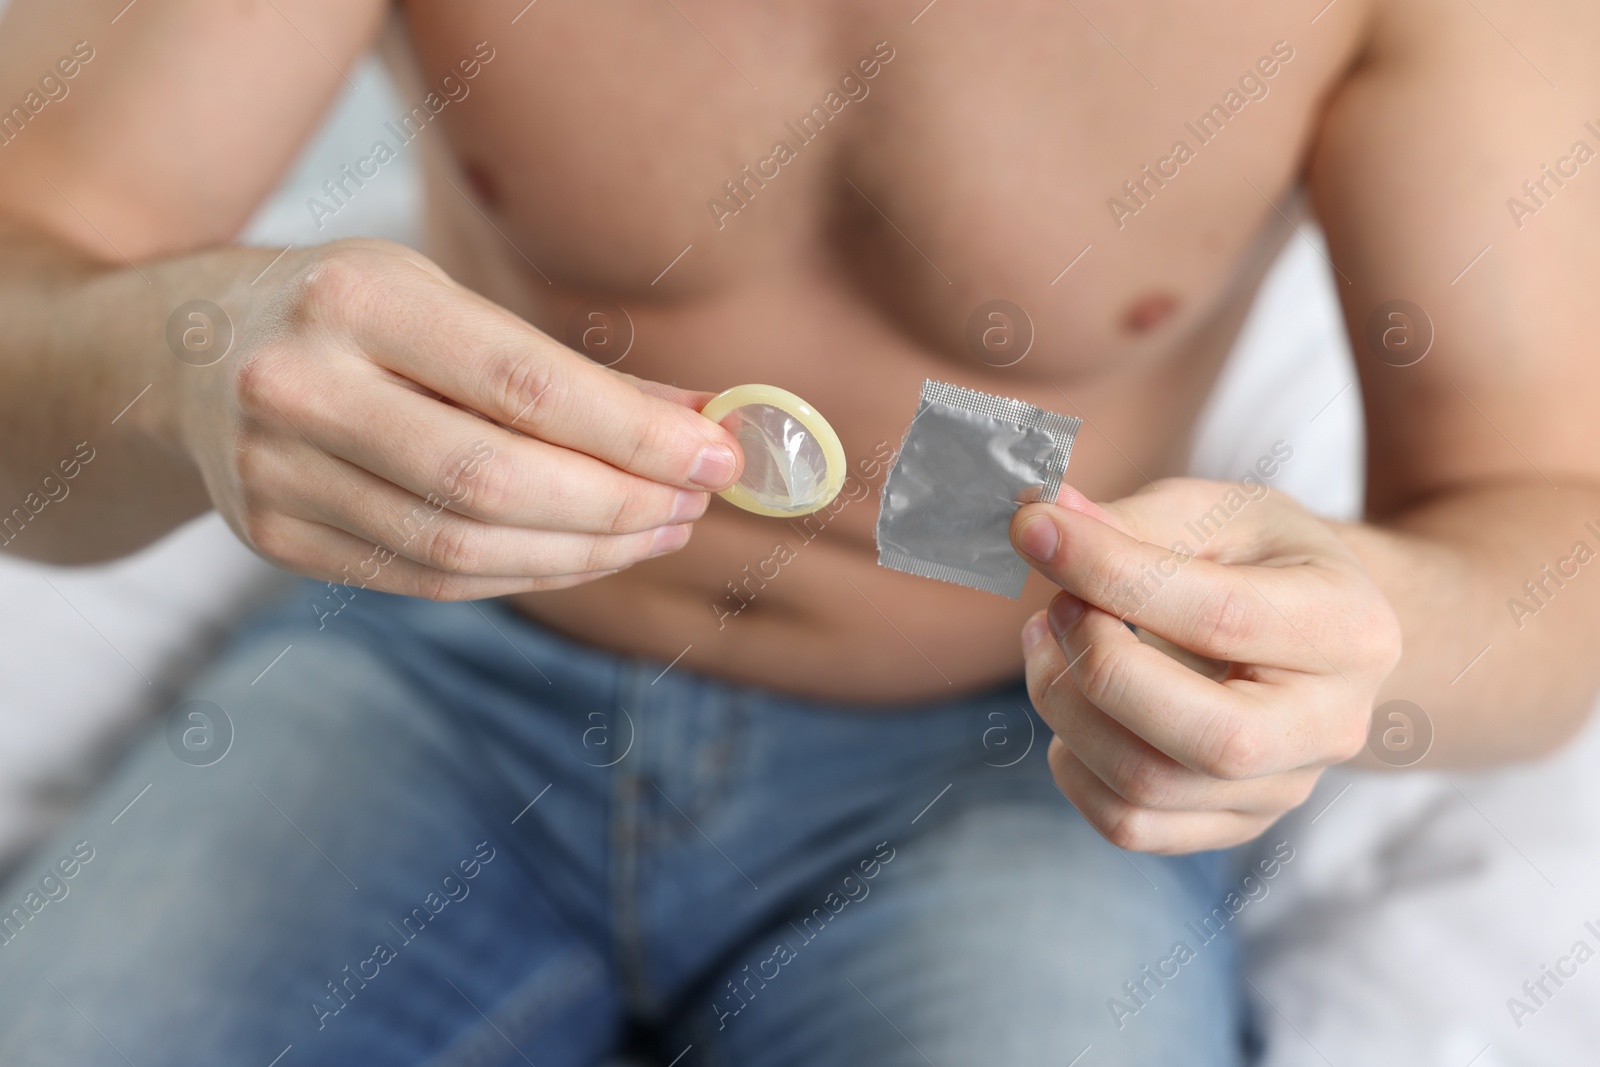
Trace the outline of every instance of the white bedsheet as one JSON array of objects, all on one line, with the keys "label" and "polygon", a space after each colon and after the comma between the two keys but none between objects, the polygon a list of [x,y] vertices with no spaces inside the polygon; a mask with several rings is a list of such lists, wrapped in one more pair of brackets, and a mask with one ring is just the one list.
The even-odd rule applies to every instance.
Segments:
[{"label": "white bedsheet", "polygon": [[[1587,963],[1537,1006],[1520,989],[1582,940],[1600,951],[1600,889],[1600,779],[1586,772],[1600,752],[1600,730],[1590,729],[1575,747],[1539,766],[1471,776],[1330,774],[1315,798],[1262,840],[1291,842],[1296,857],[1240,917],[1271,1067],[1576,1065],[1600,1062],[1600,958]],[[0,871],[10,864],[90,783],[131,727],[168,706],[175,688],[273,572],[240,546],[215,516],[191,524],[151,549],[109,567],[66,571],[0,558],[0,756]],[[1297,238],[1274,269],[1197,435],[1195,474],[1235,478],[1280,439],[1295,450],[1275,484],[1325,514],[1351,515],[1360,499],[1360,407],[1321,251]],[[262,244],[305,243],[358,232],[407,240],[413,235],[416,180],[408,158],[390,166],[321,232],[314,228],[304,200],[399,108],[371,62],[348,99],[249,232]],[[1506,1000],[1515,995],[1538,1009],[1515,1024]]]}]

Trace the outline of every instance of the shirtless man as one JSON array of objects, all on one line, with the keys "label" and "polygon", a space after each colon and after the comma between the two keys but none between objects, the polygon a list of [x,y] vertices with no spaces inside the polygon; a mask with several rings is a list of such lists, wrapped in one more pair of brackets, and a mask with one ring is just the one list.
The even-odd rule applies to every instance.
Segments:
[{"label": "shirtless man", "polygon": [[[0,957],[0,1059],[7,1063],[597,1063],[625,1044],[665,1063],[1064,1064],[1240,1062],[1241,1007],[1228,933],[1187,933],[1239,880],[1227,853],[1304,799],[1322,769],[1360,753],[1375,704],[1402,697],[1425,707],[1437,731],[1428,766],[1483,764],[1547,752],[1578,728],[1600,676],[1585,639],[1600,614],[1600,582],[1546,583],[1535,622],[1507,607],[1600,518],[1600,376],[1590,316],[1599,233],[1600,13],[1573,0],[1524,9],[1423,0],[1186,5],[633,2],[382,3],[15,0],[0,32],[0,101],[19,101],[0,149],[3,501],[20,501],[88,441],[70,501],[40,510],[7,548],[56,563],[113,559],[214,506],[256,552],[318,582],[248,628],[188,696],[219,707],[194,728],[233,731],[225,757],[184,760],[184,743],[148,738],[80,824],[42,850],[3,897],[70,884],[71,898],[11,924]],[[1062,499],[1020,509],[1012,541],[1041,571],[1020,603],[879,569],[862,491],[758,588],[734,584],[794,531],[707,498],[739,473],[733,439],[697,411],[714,390],[765,381],[804,395],[838,428],[859,482],[876,488],[926,376],[1089,416]],[[1278,495],[1244,509],[1181,567],[1171,547],[1230,487],[1181,479],[1192,425],[1265,267],[1291,231],[1299,187],[1325,231],[1356,353],[1369,429],[1366,521],[1325,522]],[[412,144],[426,179],[427,253],[365,239],[280,251],[230,245],[366,51],[383,46],[414,112]],[[998,297],[1028,310],[1037,338],[1022,362],[980,361],[964,340],[974,309]],[[168,324],[233,332],[217,361],[175,359]],[[385,161],[368,154],[335,176],[323,212],[359,194]],[[1383,306],[1400,299],[1426,310],[1436,339],[1420,363],[1394,357],[1426,327]],[[1028,749],[1029,698],[1054,738]]]}]

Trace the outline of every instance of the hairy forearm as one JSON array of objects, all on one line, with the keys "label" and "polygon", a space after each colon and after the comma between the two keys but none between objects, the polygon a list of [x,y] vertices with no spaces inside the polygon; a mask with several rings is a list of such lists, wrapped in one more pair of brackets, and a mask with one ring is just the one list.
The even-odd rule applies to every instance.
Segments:
[{"label": "hairy forearm", "polygon": [[111,559],[140,547],[210,506],[197,471],[182,449],[175,411],[181,376],[206,373],[179,360],[167,345],[167,319],[186,299],[203,298],[238,307],[237,293],[272,257],[270,250],[232,249],[158,263],[112,266],[89,259],[67,245],[4,221],[0,224],[0,400],[0,551],[51,562],[70,563]]},{"label": "hairy forearm", "polygon": [[1600,495],[1600,486],[1564,485],[1559,493],[1539,479],[1459,490],[1426,500],[1378,523],[1342,526],[1341,534],[1382,587],[1402,622],[1404,655],[1377,700],[1407,699],[1422,708],[1434,727],[1434,746],[1419,767],[1482,766],[1534,757],[1556,748],[1581,726],[1600,685],[1600,658],[1593,655],[1594,634],[1600,631]]}]

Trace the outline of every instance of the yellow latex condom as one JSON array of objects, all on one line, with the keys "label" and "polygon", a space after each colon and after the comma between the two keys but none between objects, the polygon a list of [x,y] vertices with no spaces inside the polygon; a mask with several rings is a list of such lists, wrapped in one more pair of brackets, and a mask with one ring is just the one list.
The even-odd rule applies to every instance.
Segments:
[{"label": "yellow latex condom", "polygon": [[779,517],[809,514],[826,506],[841,492],[847,471],[843,446],[831,426],[812,406],[791,392],[768,385],[740,385],[718,394],[701,410],[704,416],[722,425],[739,441],[746,462],[739,482],[718,494],[739,508],[758,514]]}]

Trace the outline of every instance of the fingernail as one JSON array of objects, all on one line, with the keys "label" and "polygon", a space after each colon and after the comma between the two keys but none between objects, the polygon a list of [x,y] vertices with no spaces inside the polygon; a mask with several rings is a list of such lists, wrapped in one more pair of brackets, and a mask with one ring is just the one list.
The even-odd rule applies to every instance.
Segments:
[{"label": "fingernail", "polygon": [[1082,600],[1069,594],[1061,594],[1053,600],[1048,609],[1049,628],[1058,640],[1083,614],[1085,605]]},{"label": "fingernail", "polygon": [[671,552],[683,547],[689,539],[690,527],[686,525],[669,525],[658,528],[655,532],[648,555],[652,557]]},{"label": "fingernail", "polygon": [[725,446],[713,445],[705,448],[699,453],[689,474],[689,481],[693,484],[709,490],[720,490],[727,487],[732,480],[736,466],[736,460],[731,450]]},{"label": "fingernail", "polygon": [[1021,637],[1023,650],[1025,657],[1031,657],[1036,647],[1049,637],[1049,627],[1042,614],[1036,613],[1027,620],[1022,631]]},{"label": "fingernail", "polygon": [[671,514],[667,522],[675,524],[690,521],[700,517],[706,509],[708,497],[704,492],[688,490],[680,490],[675,497]]},{"label": "fingernail", "polygon": [[1018,531],[1016,543],[1020,550],[1038,562],[1049,562],[1054,556],[1059,543],[1059,534],[1053,521],[1045,515],[1037,515],[1025,521]]}]

